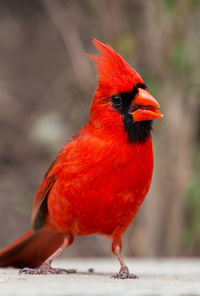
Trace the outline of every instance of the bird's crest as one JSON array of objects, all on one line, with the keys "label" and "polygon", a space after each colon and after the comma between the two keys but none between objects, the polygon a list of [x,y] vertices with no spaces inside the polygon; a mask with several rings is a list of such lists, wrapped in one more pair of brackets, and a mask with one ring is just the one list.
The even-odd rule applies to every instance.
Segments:
[{"label": "bird's crest", "polygon": [[96,56],[88,54],[91,59],[96,62],[98,71],[99,86],[105,89],[114,91],[121,92],[131,91],[134,85],[138,83],[143,83],[143,81],[139,74],[127,63],[125,61],[109,44],[106,45],[96,39],[92,39],[94,44],[100,53]]}]

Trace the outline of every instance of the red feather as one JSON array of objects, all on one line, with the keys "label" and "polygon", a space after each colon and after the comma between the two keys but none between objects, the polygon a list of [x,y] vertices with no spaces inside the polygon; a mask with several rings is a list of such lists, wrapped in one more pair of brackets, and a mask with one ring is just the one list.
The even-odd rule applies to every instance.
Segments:
[{"label": "red feather", "polygon": [[102,93],[106,96],[111,93],[122,92],[127,92],[132,90],[133,84],[144,83],[143,80],[137,72],[115,51],[113,49],[110,45],[106,45],[96,39],[92,39],[94,44],[101,54],[95,56],[88,54],[91,59],[96,62],[98,71],[99,81],[99,88],[106,93]]}]

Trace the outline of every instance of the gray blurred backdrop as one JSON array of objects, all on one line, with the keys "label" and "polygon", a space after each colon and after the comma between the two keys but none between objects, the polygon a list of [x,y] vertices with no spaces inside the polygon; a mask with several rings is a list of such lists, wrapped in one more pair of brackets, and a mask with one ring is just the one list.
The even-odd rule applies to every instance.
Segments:
[{"label": "gray blurred backdrop", "polygon": [[[29,229],[32,203],[36,191],[45,172],[62,146],[87,120],[92,96],[95,90],[97,81],[95,68],[92,62],[86,57],[85,52],[97,53],[91,42],[93,37],[110,44],[141,74],[150,90],[160,103],[165,117],[155,121],[153,136],[155,160],[155,170],[151,189],[137,217],[124,235],[124,254],[131,256],[200,256],[200,100],[200,1],[196,0],[108,0],[36,0],[32,1],[20,0],[0,0],[0,181],[0,249]],[[76,238],[75,243],[65,252],[65,256],[111,256],[109,239],[95,236],[81,238]]]}]

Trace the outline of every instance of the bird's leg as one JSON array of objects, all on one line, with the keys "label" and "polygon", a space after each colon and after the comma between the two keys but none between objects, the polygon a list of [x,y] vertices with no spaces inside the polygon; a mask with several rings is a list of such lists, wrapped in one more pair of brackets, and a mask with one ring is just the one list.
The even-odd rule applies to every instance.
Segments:
[{"label": "bird's leg", "polygon": [[60,248],[56,250],[53,254],[42,263],[42,265],[36,268],[30,268],[26,267],[22,269],[20,269],[19,274],[25,273],[26,274],[45,274],[50,273],[54,274],[67,273],[74,273],[77,271],[74,269],[68,269],[68,270],[60,268],[53,268],[51,265],[54,260],[62,253],[66,246],[72,245],[73,239],[72,235],[68,235],[64,240],[64,241]]},{"label": "bird's leg", "polygon": [[120,263],[121,267],[118,273],[117,273],[112,276],[113,278],[124,279],[128,278],[131,279],[137,279],[138,277],[136,275],[129,273],[129,270],[124,261],[122,256],[121,255],[121,250],[122,246],[121,242],[121,238],[119,239],[114,239],[112,243],[112,251],[117,257]]}]

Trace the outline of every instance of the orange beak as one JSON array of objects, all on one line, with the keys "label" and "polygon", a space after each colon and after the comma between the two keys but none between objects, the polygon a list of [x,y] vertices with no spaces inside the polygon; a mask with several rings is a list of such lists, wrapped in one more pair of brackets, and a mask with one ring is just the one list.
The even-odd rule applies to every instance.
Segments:
[{"label": "orange beak", "polygon": [[153,96],[146,90],[139,88],[138,87],[138,92],[131,106],[132,110],[133,110],[131,113],[133,117],[134,122],[149,120],[163,117],[163,115],[157,108],[161,107],[160,106],[159,104]]}]

